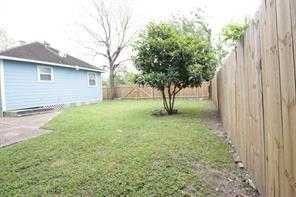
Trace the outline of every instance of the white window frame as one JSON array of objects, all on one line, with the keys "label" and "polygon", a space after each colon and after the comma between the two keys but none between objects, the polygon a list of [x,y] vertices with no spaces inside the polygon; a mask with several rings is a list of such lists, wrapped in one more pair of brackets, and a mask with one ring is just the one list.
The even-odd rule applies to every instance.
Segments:
[{"label": "white window frame", "polygon": [[[87,72],[87,79],[88,87],[97,87],[97,73],[95,72]],[[95,74],[95,85],[91,85],[89,84],[90,76],[89,78],[90,74]]]},{"label": "white window frame", "polygon": [[[47,66],[42,66],[38,65],[37,68],[37,72],[38,82],[47,83],[49,83],[54,82],[53,67]],[[51,80],[50,81],[46,80],[41,80],[40,76],[41,72],[40,74],[40,68],[49,68],[51,71]]]}]

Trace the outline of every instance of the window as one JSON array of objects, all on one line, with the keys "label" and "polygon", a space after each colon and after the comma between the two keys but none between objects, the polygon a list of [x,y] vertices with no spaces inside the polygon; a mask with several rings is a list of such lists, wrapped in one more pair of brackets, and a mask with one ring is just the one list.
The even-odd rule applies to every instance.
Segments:
[{"label": "window", "polygon": [[37,70],[38,74],[38,81],[41,82],[53,82],[53,68],[51,67],[43,66],[39,66],[37,67],[38,71]]},{"label": "window", "polygon": [[97,85],[97,80],[96,73],[92,72],[88,72],[88,86],[91,87],[96,87]]}]

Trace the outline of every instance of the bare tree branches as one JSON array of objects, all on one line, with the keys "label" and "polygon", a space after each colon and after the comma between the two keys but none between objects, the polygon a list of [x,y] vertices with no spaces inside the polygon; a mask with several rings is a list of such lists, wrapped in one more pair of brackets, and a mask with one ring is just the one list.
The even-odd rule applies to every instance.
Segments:
[{"label": "bare tree branches", "polygon": [[8,36],[6,31],[0,27],[0,51],[5,50],[11,47],[16,45],[15,41]]},{"label": "bare tree branches", "polygon": [[124,62],[128,61],[128,59],[124,60],[120,60],[120,56],[123,50],[126,49],[131,42],[133,37],[129,33],[131,22],[131,16],[127,9],[123,9],[123,8],[119,6],[119,10],[115,11],[108,8],[107,7],[102,0],[93,0],[93,4],[95,12],[94,14],[91,14],[91,17],[94,21],[96,25],[92,26],[85,24],[81,24],[82,29],[89,35],[90,39],[95,41],[95,45],[87,45],[83,47],[93,52],[94,57],[99,55],[107,59],[110,72],[110,83],[111,95],[113,99],[115,97],[114,84],[114,78],[116,69]]}]

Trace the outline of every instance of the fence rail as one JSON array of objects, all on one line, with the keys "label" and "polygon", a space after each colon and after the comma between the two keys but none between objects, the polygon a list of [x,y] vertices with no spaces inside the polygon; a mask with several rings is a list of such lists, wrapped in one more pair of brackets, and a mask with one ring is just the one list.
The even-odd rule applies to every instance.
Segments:
[{"label": "fence rail", "polygon": [[244,164],[251,174],[260,193],[264,196],[283,196],[288,197],[296,196],[296,92],[295,88],[296,36],[296,0],[264,0],[260,9],[255,16],[243,38],[238,44],[236,49],[228,58],[217,72],[212,82],[212,98],[221,115],[224,127],[231,139]]},{"label": "fence rail", "polygon": [[[153,88],[147,87],[139,87],[136,85],[120,85],[115,87],[116,98],[129,99],[155,99],[162,98],[161,92]],[[182,90],[177,94],[176,98],[208,98],[209,94],[208,87],[209,89],[209,83],[204,83],[201,87],[193,88],[186,88]],[[103,93],[104,99],[109,99],[111,98],[110,93],[110,88],[108,87],[103,87]]]}]

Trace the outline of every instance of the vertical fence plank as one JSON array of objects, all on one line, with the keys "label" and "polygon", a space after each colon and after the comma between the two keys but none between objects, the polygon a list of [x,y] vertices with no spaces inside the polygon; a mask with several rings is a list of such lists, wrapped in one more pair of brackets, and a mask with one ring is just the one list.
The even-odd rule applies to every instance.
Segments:
[{"label": "vertical fence plank", "polygon": [[239,85],[238,103],[239,107],[238,116],[239,127],[238,125],[239,141],[240,141],[239,146],[239,152],[242,160],[246,165],[246,158],[247,160],[246,153],[246,143],[242,143],[246,140],[245,131],[245,119],[244,117],[246,113],[244,104],[245,102],[245,93],[244,88],[245,90],[244,83],[244,57],[244,47],[243,42],[240,42],[237,47],[237,55],[238,61],[237,59],[239,72],[238,74],[239,76],[239,81],[238,79]]},{"label": "vertical fence plank", "polygon": [[244,86],[243,87],[243,91],[244,97],[242,105],[244,106],[245,112],[243,115],[243,119],[242,117],[244,123],[243,130],[245,136],[246,146],[246,159],[245,164],[246,166],[249,170],[252,175],[253,173],[252,158],[251,156],[253,151],[253,147],[251,144],[252,132],[251,134],[252,129],[250,123],[250,111],[249,106],[252,101],[249,99],[250,95],[250,87],[249,82],[251,82],[250,78],[251,62],[251,40],[253,39],[252,30],[252,23],[250,23],[249,26],[244,35],[244,51],[243,78],[243,82]]},{"label": "vertical fence plank", "polygon": [[[237,126],[236,122],[236,112],[237,108],[236,103],[236,68],[236,55],[237,54],[233,53],[231,59],[232,59],[232,63],[230,68],[231,70],[231,76],[230,83],[231,97],[230,103],[231,109],[230,113],[231,123],[231,132],[232,138],[235,138],[236,134],[236,130]],[[237,144],[234,145],[237,146]]]},{"label": "vertical fence plank", "polygon": [[251,21],[245,35],[244,44],[245,58],[244,65],[245,70],[244,75],[246,76],[245,80],[246,86],[245,92],[246,90],[246,96],[245,100],[247,101],[246,104],[247,108],[246,113],[246,127],[244,131],[246,134],[246,157],[247,161],[246,162],[246,166],[249,170],[250,174],[254,177],[255,173],[254,172],[254,150],[253,137],[254,121],[253,123],[254,115],[253,111],[254,103],[254,96],[253,85],[255,78],[254,79],[255,76],[253,71],[253,67],[254,65],[252,60],[253,58],[253,50],[252,46],[254,43],[250,40],[254,39],[253,30],[253,24]]},{"label": "vertical fence plank", "polygon": [[291,81],[295,81],[294,59],[293,48],[291,21],[290,4],[289,0],[276,0],[277,22],[278,26],[277,30],[278,34],[279,56],[280,67],[281,93],[282,115],[283,131],[282,135],[283,141],[283,149],[280,150],[283,157],[283,165],[280,170],[280,178],[282,181],[280,185],[282,186],[281,190],[281,195],[286,196],[296,196],[296,192],[293,188],[293,179],[291,179],[293,172],[293,165],[296,165],[296,163],[291,159],[293,155],[293,144],[292,133],[296,132],[296,123],[295,119],[296,115],[295,92],[295,83],[291,83]]},{"label": "vertical fence plank", "polygon": [[[294,62],[294,66],[295,76],[296,78],[296,1],[294,0],[290,0],[290,8],[291,18],[292,36],[293,44]],[[291,182],[294,186],[294,191],[296,188],[296,160],[295,162],[296,154],[296,142],[295,144],[296,138],[296,134],[295,129],[290,135],[291,141],[293,141],[291,149],[292,149],[291,153],[292,151],[291,160],[293,161],[292,165],[293,163],[292,173],[290,178],[292,182]],[[295,114],[291,116],[291,119],[296,120],[296,118]]]},{"label": "vertical fence plank", "polygon": [[254,92],[255,101],[254,102],[255,107],[252,109],[254,110],[252,115],[255,126],[254,129],[254,137],[256,141],[254,142],[255,152],[255,161],[254,165],[256,169],[255,177],[256,177],[255,183],[257,183],[259,191],[262,191],[263,196],[264,194],[265,176],[265,147],[263,119],[263,105],[262,84],[262,80],[261,57],[261,34],[260,30],[261,23],[260,18],[260,14],[258,11],[253,22],[254,26],[254,41],[253,50],[252,54],[254,54],[253,65],[253,70],[255,78],[254,77],[255,82],[252,87]]},{"label": "vertical fence plank", "polygon": [[267,186],[267,196],[280,196],[280,176],[279,176],[281,167],[280,150],[282,147],[282,142],[281,135],[282,131],[281,110],[281,97],[280,86],[279,63],[278,53],[277,32],[275,1],[273,0],[267,0],[265,7],[265,23],[264,38],[265,36],[264,44],[264,48],[265,52],[263,57],[265,61],[262,65],[262,69],[264,84],[263,82],[264,105],[264,111],[265,117],[264,126],[266,134],[267,151],[267,177],[268,181]]}]

